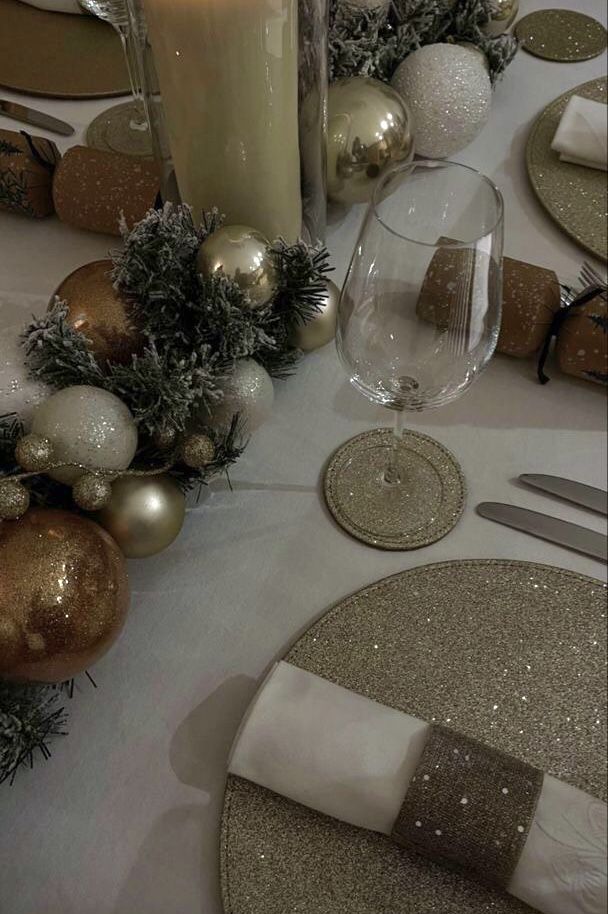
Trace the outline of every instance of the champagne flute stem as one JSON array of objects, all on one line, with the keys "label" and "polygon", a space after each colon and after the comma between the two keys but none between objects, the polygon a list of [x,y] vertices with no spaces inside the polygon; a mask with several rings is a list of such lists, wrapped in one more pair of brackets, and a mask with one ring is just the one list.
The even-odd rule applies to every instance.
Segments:
[{"label": "champagne flute stem", "polygon": [[[132,96],[138,108],[145,113],[140,69],[138,65],[138,56],[136,52],[135,41],[132,28],[115,27],[118,32],[121,42],[126,63]],[[149,129],[145,116],[139,115],[131,120],[130,125],[131,129],[141,131]]]},{"label": "champagne flute stem", "polygon": [[399,469],[399,450],[401,446],[403,431],[403,410],[395,409],[394,415],[393,433],[388,463],[384,475],[384,483],[389,486],[397,486],[402,482]]}]

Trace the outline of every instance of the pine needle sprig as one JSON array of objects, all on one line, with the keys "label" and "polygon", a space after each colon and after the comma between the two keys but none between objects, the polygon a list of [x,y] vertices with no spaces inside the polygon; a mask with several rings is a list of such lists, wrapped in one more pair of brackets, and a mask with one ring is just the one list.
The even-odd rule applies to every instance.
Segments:
[{"label": "pine needle sprig", "polygon": [[19,767],[23,765],[33,766],[35,751],[40,752],[45,759],[50,758],[49,741],[56,737],[66,735],[65,726],[67,715],[64,708],[60,705],[61,693],[57,687],[44,685],[30,685],[0,682],[0,783],[8,779],[13,779]]}]

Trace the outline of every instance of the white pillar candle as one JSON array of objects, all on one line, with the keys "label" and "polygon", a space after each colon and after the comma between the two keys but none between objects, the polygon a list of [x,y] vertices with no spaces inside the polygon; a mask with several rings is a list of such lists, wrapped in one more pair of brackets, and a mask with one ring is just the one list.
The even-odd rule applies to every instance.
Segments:
[{"label": "white pillar candle", "polygon": [[270,240],[281,234],[289,242],[295,241],[301,230],[300,166],[298,142],[298,59],[297,0],[144,0],[149,37],[153,50],[165,110],[172,155],[182,200],[192,205],[196,219],[205,210],[217,205],[229,224],[244,224],[259,230]]}]

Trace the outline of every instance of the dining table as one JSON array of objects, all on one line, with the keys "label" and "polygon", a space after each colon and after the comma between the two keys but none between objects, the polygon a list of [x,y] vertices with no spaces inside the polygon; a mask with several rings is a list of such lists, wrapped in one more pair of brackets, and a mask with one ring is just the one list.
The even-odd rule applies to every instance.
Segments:
[{"label": "dining table", "polygon": [[[562,374],[549,362],[550,383],[539,384],[534,360],[496,355],[466,395],[439,409],[407,414],[405,425],[439,439],[458,459],[466,479],[467,501],[462,518],[446,537],[422,549],[384,552],[353,539],[332,520],[323,499],[323,470],[332,452],[348,438],[373,427],[390,425],[390,414],[362,397],[351,385],[331,343],[304,356],[292,377],[276,383],[272,416],[254,434],[238,464],[189,501],[183,532],[168,550],[150,559],[129,560],[131,603],[123,635],[91,670],[96,689],[84,675],[76,679],[72,696],[64,695],[69,735],[52,740],[50,759],[38,758],[0,786],[0,914],[220,914],[219,833],[229,750],[241,719],[263,675],[307,627],[337,601],[378,579],[416,566],[456,559],[493,558],[534,561],[604,579],[605,567],[600,561],[481,518],[474,509],[482,500],[517,504],[603,532],[606,518],[521,485],[521,473],[548,473],[606,489],[606,389]],[[576,284],[583,261],[605,270],[555,224],[536,198],[527,176],[525,150],[529,132],[544,107],[563,92],[606,73],[606,55],[575,63],[547,61],[520,50],[495,89],[489,121],[477,138],[453,158],[486,174],[500,189],[505,203],[505,255],[555,270],[562,282]],[[72,228],[53,217],[35,220],[0,211],[0,331],[44,310],[62,279],[74,269],[119,247],[120,239]],[[114,100],[63,100],[23,96],[2,87],[2,96],[33,106],[76,126],[76,136],[63,139],[37,129],[64,150],[83,139],[86,126]],[[330,210],[327,243],[338,286],[344,279],[365,209],[358,205],[345,213]],[[568,0],[567,6],[606,21],[603,0]],[[556,5],[550,0],[520,0],[520,15]],[[0,116],[0,128],[15,129],[15,124]]]}]

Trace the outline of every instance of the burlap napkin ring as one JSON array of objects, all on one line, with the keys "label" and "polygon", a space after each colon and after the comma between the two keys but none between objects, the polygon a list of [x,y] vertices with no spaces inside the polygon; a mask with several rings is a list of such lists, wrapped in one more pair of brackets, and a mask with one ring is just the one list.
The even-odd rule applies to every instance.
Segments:
[{"label": "burlap napkin ring", "polygon": [[518,862],[534,817],[543,782],[543,772],[509,755],[441,725],[433,725],[424,750],[394,826],[392,836],[396,842],[437,862],[459,867],[473,873],[482,881],[506,888]]}]

